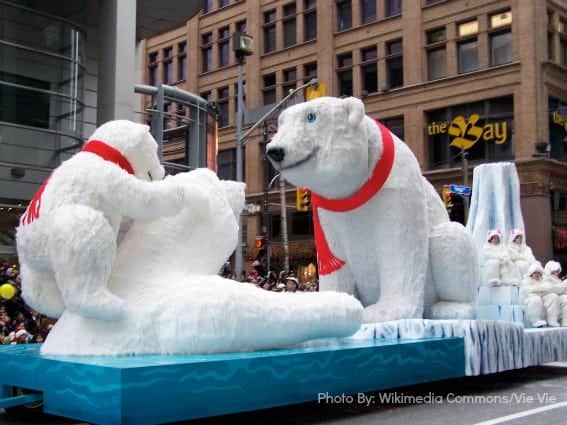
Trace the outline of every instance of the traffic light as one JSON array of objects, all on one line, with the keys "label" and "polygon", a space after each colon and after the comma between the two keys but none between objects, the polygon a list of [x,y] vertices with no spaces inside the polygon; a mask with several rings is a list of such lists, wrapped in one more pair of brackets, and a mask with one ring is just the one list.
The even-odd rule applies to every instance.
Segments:
[{"label": "traffic light", "polygon": [[308,188],[304,187],[297,187],[296,192],[296,210],[300,212],[305,212],[309,211],[311,203],[310,196],[310,192]]},{"label": "traffic light", "polygon": [[265,246],[265,240],[264,236],[256,236],[255,241],[255,248],[258,249],[263,249]]},{"label": "traffic light", "polygon": [[446,209],[449,214],[450,214],[453,206],[452,198],[452,194],[449,186],[448,185],[444,185],[442,191],[442,198]]}]

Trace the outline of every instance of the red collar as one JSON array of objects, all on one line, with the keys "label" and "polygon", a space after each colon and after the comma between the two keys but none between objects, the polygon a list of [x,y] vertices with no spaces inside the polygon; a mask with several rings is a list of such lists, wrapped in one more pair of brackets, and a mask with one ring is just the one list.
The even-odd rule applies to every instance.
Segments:
[{"label": "red collar", "polygon": [[381,133],[383,149],[381,157],[375,166],[371,176],[358,191],[349,197],[338,199],[325,198],[315,193],[311,193],[311,201],[313,214],[314,228],[314,237],[318,260],[318,265],[319,275],[326,275],[338,270],[344,266],[346,262],[334,256],[329,246],[322,228],[319,221],[318,210],[320,208],[335,212],[346,212],[351,211],[363,205],[371,199],[382,188],[389,176],[393,165],[395,153],[393,138],[389,130],[380,123],[376,121]]},{"label": "red collar", "polygon": [[95,154],[105,160],[113,163],[117,165],[122,169],[130,174],[134,175],[134,171],[132,166],[125,156],[116,149],[103,142],[99,140],[89,140],[84,146],[81,151],[84,152],[89,152]]}]

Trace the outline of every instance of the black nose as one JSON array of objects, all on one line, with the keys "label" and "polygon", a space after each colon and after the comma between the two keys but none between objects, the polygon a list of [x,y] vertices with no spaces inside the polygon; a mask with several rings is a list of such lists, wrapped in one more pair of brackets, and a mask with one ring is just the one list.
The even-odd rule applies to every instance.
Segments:
[{"label": "black nose", "polygon": [[283,160],[285,156],[285,150],[282,148],[276,147],[272,147],[274,148],[270,148],[267,152],[267,154],[273,161],[278,162],[284,161]]}]

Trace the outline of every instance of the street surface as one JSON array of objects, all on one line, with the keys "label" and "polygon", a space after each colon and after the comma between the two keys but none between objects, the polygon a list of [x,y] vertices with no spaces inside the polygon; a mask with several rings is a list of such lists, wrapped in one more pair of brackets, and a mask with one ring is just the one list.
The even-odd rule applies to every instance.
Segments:
[{"label": "street surface", "polygon": [[[567,421],[567,363],[556,363],[550,365],[482,377],[464,378],[404,388],[389,392],[354,395],[352,400],[346,396],[335,399],[328,399],[312,403],[187,422],[182,423],[188,425],[217,425],[231,423],[243,423],[248,425],[285,424],[373,425],[377,424],[398,425],[529,425],[539,424],[552,425],[565,425]],[[47,416],[24,420],[11,417],[0,411],[0,425],[32,424],[37,425],[72,425],[80,422]]]}]

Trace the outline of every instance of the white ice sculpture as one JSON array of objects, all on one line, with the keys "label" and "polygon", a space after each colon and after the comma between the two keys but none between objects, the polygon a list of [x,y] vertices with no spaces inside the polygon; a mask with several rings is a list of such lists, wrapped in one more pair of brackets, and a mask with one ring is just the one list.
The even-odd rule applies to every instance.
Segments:
[{"label": "white ice sculpture", "polygon": [[496,163],[484,164],[474,167],[471,203],[466,228],[472,233],[476,245],[480,250],[486,242],[486,237],[489,230],[498,229],[504,236],[502,243],[508,243],[507,238],[512,229],[519,229],[524,232],[524,224],[520,201],[520,186],[515,164],[511,162],[500,162]]},{"label": "white ice sculpture", "polygon": [[92,319],[66,310],[53,329],[42,347],[42,354],[67,355],[167,354],[242,351],[282,347],[315,338],[349,336],[360,327],[363,308],[355,298],[341,293],[278,293],[266,291],[247,284],[221,278],[216,273],[234,249],[237,239],[238,226],[236,217],[244,207],[244,184],[220,181],[210,170],[200,169],[166,178],[163,184],[191,188],[197,186],[208,195],[197,204],[189,204],[176,215],[148,221],[136,220],[120,243],[108,288],[125,302],[126,318],[112,322]]},{"label": "white ice sculpture", "polygon": [[462,225],[450,221],[438,194],[422,174],[415,156],[407,146],[387,129],[366,115],[363,102],[355,98],[343,99],[324,97],[287,108],[279,117],[278,131],[269,145],[267,153],[275,167],[291,183],[311,189],[315,234],[321,289],[341,291],[356,295],[365,307],[364,322],[373,322],[426,316],[440,318],[460,318],[473,317],[478,268],[477,252],[470,236]]}]

